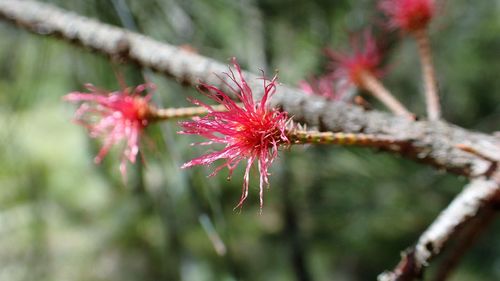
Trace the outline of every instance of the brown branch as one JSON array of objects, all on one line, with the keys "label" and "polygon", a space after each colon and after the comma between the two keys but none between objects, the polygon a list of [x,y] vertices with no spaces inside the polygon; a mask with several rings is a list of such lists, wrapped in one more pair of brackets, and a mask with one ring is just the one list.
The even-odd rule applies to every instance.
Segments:
[{"label": "brown branch", "polygon": [[432,280],[435,281],[443,281],[448,279],[463,257],[479,238],[484,231],[491,225],[498,212],[494,207],[494,204],[487,204],[483,211],[478,214],[474,219],[470,221],[459,236],[456,242],[450,248],[451,253],[447,253],[445,259],[441,262],[437,271]]},{"label": "brown branch", "polygon": [[414,121],[415,116],[388,91],[381,82],[375,76],[368,72],[362,72],[360,76],[362,83],[363,87],[390,109],[393,113],[397,115],[404,116]]},{"label": "brown branch", "polygon": [[379,281],[409,281],[421,277],[424,269],[434,257],[441,253],[442,249],[459,230],[473,220],[495,200],[500,196],[500,182],[495,179],[475,179],[464,189],[438,217],[420,237],[416,245],[404,253],[401,261],[393,271],[381,274],[378,278]]},{"label": "brown branch", "polygon": [[293,144],[328,144],[362,146],[369,147],[386,148],[391,147],[392,150],[400,149],[408,143],[404,140],[399,140],[387,135],[377,135],[354,133],[344,133],[322,132],[302,130],[294,128],[285,132],[292,145]]},{"label": "brown branch", "polygon": [[[274,106],[278,106],[290,113],[296,121],[305,123],[322,131],[387,135],[407,143],[403,149],[387,147],[386,150],[471,178],[498,175],[497,165],[484,157],[458,149],[457,144],[473,144],[474,149],[481,155],[488,155],[490,159],[497,159],[500,154],[500,138],[493,136],[474,132],[440,121],[414,121],[375,111],[366,111],[359,107],[338,102],[328,102],[321,98],[308,96],[296,89],[281,85],[272,101]],[[152,39],[146,36],[108,25],[46,4],[33,1],[11,0],[0,0],[0,18],[15,23],[20,27],[41,35],[54,36],[95,51],[116,60],[132,62],[143,67],[149,68],[190,85],[195,85],[201,81],[224,88],[224,84],[217,75],[227,70],[227,66],[214,60]],[[419,275],[430,260],[439,253],[450,237],[464,225],[482,209],[487,201],[493,197],[500,198],[498,190],[500,181],[497,177],[495,180],[475,179],[450,205],[424,233],[413,250],[406,253],[402,262],[394,271],[381,275],[379,280],[407,280]],[[254,74],[246,73],[247,80],[256,95],[262,95],[262,83]]]},{"label": "brown branch", "polygon": [[[322,131],[336,131],[391,135],[395,138],[412,141],[403,152],[397,150],[393,152],[428,163],[443,169],[470,177],[481,175],[489,171],[490,162],[456,148],[457,143],[479,143],[486,148],[497,147],[492,153],[500,154],[499,140],[489,135],[472,132],[444,122],[417,122],[375,111],[368,112],[357,106],[336,102],[328,102],[319,97],[312,97],[304,94],[300,91],[283,85],[279,87],[272,101],[273,105],[281,107],[292,115],[296,121],[305,123]],[[193,85],[201,81],[224,88],[225,86],[217,75],[227,71],[227,66],[212,59],[154,40],[149,37],[96,21],[47,4],[34,1],[12,0],[0,0],[0,18],[15,23],[20,27],[41,35],[54,36],[122,61],[129,61],[174,78],[181,82]],[[246,73],[247,80],[256,95],[262,95],[262,84],[255,74]]]},{"label": "brown branch", "polygon": [[441,108],[438,93],[436,77],[433,64],[429,37],[426,29],[419,29],[414,32],[414,36],[417,42],[422,68],[424,84],[425,96],[427,111],[428,118],[433,121],[441,119]]},{"label": "brown branch", "polygon": [[[183,119],[203,115],[208,113],[208,109],[204,107],[200,106],[192,107],[170,108],[158,108],[150,106],[148,113],[148,120],[159,121],[163,121],[175,119]],[[227,111],[227,108],[223,105],[219,104],[217,105],[212,105],[211,107],[213,111]]]}]

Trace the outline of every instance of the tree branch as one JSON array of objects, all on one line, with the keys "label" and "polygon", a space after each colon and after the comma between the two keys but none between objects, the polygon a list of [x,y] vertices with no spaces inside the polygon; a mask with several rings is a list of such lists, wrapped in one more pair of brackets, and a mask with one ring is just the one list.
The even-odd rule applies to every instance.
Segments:
[{"label": "tree branch", "polygon": [[438,217],[420,237],[416,245],[403,253],[402,260],[393,271],[381,274],[378,278],[379,281],[408,281],[413,280],[422,276],[424,267],[426,267],[432,258],[438,255],[450,239],[464,226],[476,218],[480,213],[488,208],[493,201],[497,201],[500,194],[500,182],[494,179],[475,179],[469,184],[464,189]]},{"label": "tree branch", "polygon": [[[309,96],[296,89],[284,85],[279,87],[272,101],[273,105],[281,107],[292,115],[296,121],[305,123],[322,131],[362,133],[387,135],[399,140],[408,140],[407,146],[383,149],[445,170],[472,178],[481,177],[473,180],[470,184],[442,213],[421,237],[415,247],[406,253],[400,265],[393,271],[380,275],[379,280],[410,280],[419,275],[430,260],[437,255],[455,232],[468,222],[495,196],[498,201],[500,180],[491,177],[498,176],[497,163],[488,159],[500,159],[500,139],[490,135],[470,131],[442,121],[414,121],[376,111],[366,111],[359,107],[338,102],[328,102],[321,98]],[[88,48],[115,60],[131,62],[174,78],[180,82],[192,85],[197,84],[201,81],[227,89],[218,76],[227,70],[227,66],[212,59],[157,41],[146,36],[109,25],[39,2],[18,0],[0,0],[0,18],[15,23],[20,27],[40,35],[55,36],[80,46]],[[256,95],[262,95],[262,86],[256,75],[246,72],[246,79]],[[462,144],[471,145],[477,153],[470,153],[458,147]]]},{"label": "tree branch", "polygon": [[489,227],[496,217],[498,213],[494,204],[488,204],[481,212],[477,214],[475,218],[468,223],[460,233],[458,233],[458,238],[454,239],[455,241],[452,246],[448,251],[444,260],[440,262],[438,269],[432,279],[434,281],[442,281],[447,280],[467,252],[474,244],[488,227]]},{"label": "tree branch", "polygon": [[[273,105],[281,107],[292,115],[296,121],[304,122],[323,131],[361,132],[365,133],[390,135],[398,139],[405,139],[412,142],[403,150],[397,149],[393,151],[404,156],[431,164],[445,170],[471,177],[482,175],[490,170],[489,162],[474,155],[455,148],[458,143],[481,143],[492,153],[500,155],[499,141],[492,136],[484,134],[472,132],[444,122],[416,122],[377,111],[368,112],[359,107],[338,102],[328,102],[321,98],[308,96],[298,90],[283,85],[279,87],[272,101]],[[12,0],[0,0],[0,18],[15,23],[20,27],[45,36],[51,35],[90,49],[120,61],[129,61],[174,78],[181,82],[194,85],[202,81],[222,88],[226,87],[218,76],[227,70],[227,66],[214,60],[155,40],[143,35],[105,24],[47,4],[34,1]],[[262,86],[256,75],[246,72],[247,79],[255,94],[262,94]]]}]

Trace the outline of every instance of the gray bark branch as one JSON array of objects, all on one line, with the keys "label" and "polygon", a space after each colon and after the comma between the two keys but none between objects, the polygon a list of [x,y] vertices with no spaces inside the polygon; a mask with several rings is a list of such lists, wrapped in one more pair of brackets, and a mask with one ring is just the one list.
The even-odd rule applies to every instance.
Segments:
[{"label": "gray bark branch", "polygon": [[[401,140],[408,140],[404,147],[386,148],[392,152],[473,179],[471,183],[436,220],[422,236],[414,248],[400,264],[413,265],[420,272],[430,259],[439,253],[444,245],[458,228],[470,221],[493,193],[498,197],[498,182],[487,179],[497,172],[497,164],[488,159],[500,159],[500,139],[491,135],[475,132],[441,121],[414,121],[377,111],[368,111],[356,106],[338,102],[328,102],[321,98],[309,96],[292,87],[281,85],[272,101],[273,106],[278,106],[290,113],[296,121],[305,123],[322,131],[346,132],[388,135]],[[150,38],[146,36],[102,23],[50,5],[34,1],[12,0],[0,0],[0,19],[14,23],[20,27],[40,35],[57,37],[107,56],[115,60],[134,63],[142,67],[149,68],[186,84],[193,85],[203,82],[227,89],[219,77],[226,77],[220,74],[228,70],[226,65],[211,59]],[[257,96],[262,95],[262,85],[256,74],[246,73],[247,80]],[[488,158],[461,150],[456,145],[467,144]],[[395,271],[381,276],[379,280],[406,280],[393,278],[402,267],[398,267]],[[477,177],[485,178],[473,180]]]},{"label": "gray bark branch", "polygon": [[[500,147],[498,139],[490,135],[470,131],[445,122],[413,121],[378,111],[366,111],[359,107],[338,102],[328,102],[323,99],[306,95],[297,89],[282,85],[278,89],[272,101],[273,105],[278,106],[289,112],[296,120],[318,128],[323,131],[339,131],[389,135],[395,138],[408,140],[410,144],[403,150],[397,149],[393,151],[407,157],[431,164],[439,168],[470,177],[482,175],[490,171],[490,162],[477,156],[456,148],[456,144],[474,144],[478,150],[487,150],[489,154],[500,155]],[[219,77],[224,77],[221,73],[227,72],[227,65],[205,57],[150,38],[146,36],[96,21],[50,5],[34,1],[12,0],[0,0],[0,18],[14,23],[23,28],[41,35],[51,35],[90,49],[114,59],[132,62],[174,78],[183,83],[194,85],[203,82],[225,88]],[[262,94],[261,82],[254,74],[246,73],[247,80],[257,96]]]},{"label": "gray bark branch", "polygon": [[393,271],[383,273],[378,278],[379,281],[408,281],[420,278],[423,273],[424,268],[428,265],[432,258],[439,254],[447,243],[460,229],[473,220],[483,211],[489,212],[485,209],[491,208],[491,204],[497,204],[500,193],[500,183],[492,179],[474,179],[464,189],[437,218],[420,237],[415,246],[409,249],[404,253],[401,261]]}]

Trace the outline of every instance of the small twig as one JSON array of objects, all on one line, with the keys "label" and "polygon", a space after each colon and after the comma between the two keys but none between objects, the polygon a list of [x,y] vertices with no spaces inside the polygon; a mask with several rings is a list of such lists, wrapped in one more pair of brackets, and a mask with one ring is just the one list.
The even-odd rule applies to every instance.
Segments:
[{"label": "small twig", "polygon": [[[404,257],[403,261],[393,271],[385,272],[378,277],[378,281],[407,281],[416,279],[423,274],[424,267],[426,267],[432,258],[440,254],[442,249],[457,232],[465,225],[469,223],[472,219],[476,218],[480,211],[487,207],[500,193],[500,182],[492,179],[476,179],[469,183],[464,189],[438,217],[420,237],[417,243]],[[407,261],[411,261],[411,266],[409,266]]]},{"label": "small twig", "polygon": [[362,72],[360,76],[362,82],[363,88],[370,92],[372,95],[378,99],[393,112],[397,115],[404,116],[414,121],[415,116],[410,112],[390,93],[376,77],[371,74],[367,72]]},{"label": "small twig", "polygon": [[485,171],[484,175],[487,176],[493,175],[493,180],[499,180],[494,177],[500,177],[500,172],[497,171],[499,167],[500,159],[500,153],[495,149],[500,147],[500,145],[496,144],[482,143],[481,142],[473,145],[463,144],[459,144],[455,146],[464,151],[474,155],[489,162],[490,162],[489,168]]},{"label": "small twig", "polygon": [[427,108],[427,112],[429,120],[433,121],[441,119],[441,111],[439,98],[437,88],[437,84],[435,72],[432,60],[431,48],[430,45],[429,38],[425,29],[421,29],[419,30],[415,30],[413,34],[417,42],[422,68],[425,92],[425,96]]},{"label": "small twig", "polygon": [[299,130],[288,130],[287,135],[292,144],[327,144],[348,145],[374,147],[384,147],[396,145],[403,145],[408,143],[408,140],[403,140],[397,139],[391,136],[353,133],[345,133],[323,132]]},{"label": "small twig", "polygon": [[500,162],[500,154],[496,154],[492,153],[494,152],[493,150],[485,151],[485,149],[481,147],[467,144],[457,144],[456,147],[464,151],[475,155],[490,162]]},{"label": "small twig", "polygon": [[453,248],[449,249],[452,251],[440,265],[433,279],[435,281],[444,281],[450,276],[462,258],[474,243],[493,221],[497,212],[489,205],[484,211],[479,214],[475,220],[470,222],[458,239]]},{"label": "small twig", "polygon": [[[208,109],[204,107],[193,107],[171,108],[158,108],[150,107],[148,113],[150,119],[157,121],[162,121],[176,119],[184,118],[188,118],[201,115],[208,113]],[[227,111],[227,108],[223,105],[215,105],[210,107],[215,111]]]},{"label": "small twig", "polygon": [[415,251],[413,248],[409,248],[401,253],[401,259],[400,261],[393,271],[388,271],[383,273],[378,276],[378,281],[410,281],[416,278],[421,278],[421,273],[419,269],[417,269],[415,258],[414,253],[415,255]]}]

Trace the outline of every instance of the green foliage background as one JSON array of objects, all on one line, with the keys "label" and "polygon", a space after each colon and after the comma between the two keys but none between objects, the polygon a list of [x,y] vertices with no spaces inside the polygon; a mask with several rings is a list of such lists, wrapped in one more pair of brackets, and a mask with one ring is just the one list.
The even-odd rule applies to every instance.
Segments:
[{"label": "green foliage background", "polygon": [[[100,144],[88,139],[84,130],[70,122],[74,107],[61,101],[62,95],[81,88],[86,81],[108,89],[119,88],[113,70],[122,71],[130,85],[140,83],[144,74],[158,85],[157,100],[167,106],[187,106],[186,97],[199,95],[194,89],[182,87],[174,81],[130,66],[112,64],[105,58],[52,38],[36,36],[2,22],[0,28],[0,280],[373,280],[382,270],[392,268],[399,259],[399,252],[411,244],[467,182],[463,179],[393,156],[368,150],[339,147],[296,147],[284,152],[272,168],[271,189],[266,192],[264,212],[258,215],[257,177],[251,178],[252,192],[241,213],[232,211],[238,200],[242,181],[242,169],[237,170],[231,181],[227,181],[225,172],[207,180],[208,169],[179,170],[179,165],[204,151],[188,144],[199,139],[176,135],[177,123],[157,125],[150,128],[144,147],[145,163],[130,168],[131,179],[124,185],[118,171],[118,154],[113,152],[99,167],[92,163]],[[321,51],[326,45],[347,49],[350,34],[381,20],[375,9],[375,1],[319,0],[147,0],[141,1],[56,0],[47,2],[119,26],[124,26],[176,45],[190,45],[204,55],[223,61],[235,55],[245,68],[254,71],[263,69],[270,74],[277,69],[282,82],[293,85],[302,79],[321,72],[326,62]],[[499,131],[500,109],[500,1],[444,0],[431,30],[432,41],[446,119],[465,127],[486,132]],[[390,70],[385,79],[387,86],[417,114],[424,114],[417,55],[413,41],[397,34],[386,38]],[[454,281],[500,280],[500,225],[497,221],[478,241],[453,276]],[[220,236],[227,250],[225,255],[218,254],[209,237]]]}]

